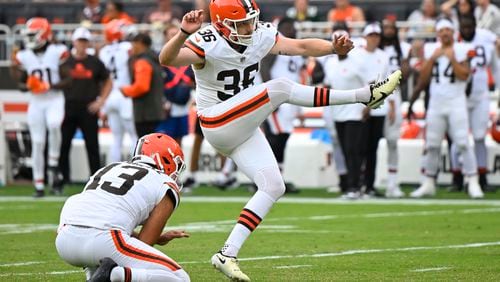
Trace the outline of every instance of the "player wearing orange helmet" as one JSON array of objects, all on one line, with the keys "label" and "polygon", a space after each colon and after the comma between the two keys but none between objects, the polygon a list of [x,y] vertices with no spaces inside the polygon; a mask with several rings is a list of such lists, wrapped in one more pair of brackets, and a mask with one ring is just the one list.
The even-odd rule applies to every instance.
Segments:
[{"label": "player wearing orange helmet", "polygon": [[[70,197],[66,202],[61,212],[60,223],[56,240],[56,248],[61,258],[69,264],[85,268],[87,281],[190,281],[188,274],[171,258],[153,247],[154,244],[164,245],[174,238],[188,237],[190,235],[181,230],[162,232],[167,221],[178,206],[181,187],[176,184],[185,167],[183,153],[179,145],[170,136],[154,133],[141,137],[136,146],[134,156],[131,161],[113,163],[101,169],[90,178],[82,193]],[[140,232],[133,231],[138,225],[142,225]]]},{"label": "player wearing orange helmet", "polygon": [[310,107],[318,107],[338,104],[362,102],[371,107],[379,107],[399,83],[400,71],[396,72],[383,81],[360,89],[344,91],[301,85],[286,78],[277,78],[261,84],[254,84],[254,79],[260,68],[260,60],[269,53],[285,55],[322,56],[333,53],[346,54],[353,48],[352,42],[346,37],[335,38],[332,42],[319,39],[293,39],[279,34],[273,24],[259,22],[260,9],[254,0],[211,0],[209,6],[211,17],[211,25],[201,28],[203,10],[190,11],[183,17],[180,30],[162,49],[159,58],[163,65],[174,66],[193,65],[196,79],[196,100],[200,124],[207,141],[220,153],[231,158],[242,172],[257,184],[258,190],[243,209],[235,226],[221,250],[212,257],[212,264],[223,273],[232,279],[240,281],[250,281],[249,277],[241,271],[236,258],[241,247],[251,233],[255,230],[274,204],[285,193],[285,186],[277,162],[265,137],[258,127],[274,110],[284,103]]},{"label": "player wearing orange helmet", "polygon": [[60,126],[64,117],[64,97],[61,90],[67,82],[60,80],[60,66],[70,55],[65,45],[51,43],[52,35],[50,24],[45,18],[36,17],[30,19],[22,31],[24,45],[24,49],[18,52],[13,56],[12,69],[13,76],[19,83],[20,89],[29,91],[32,95],[28,109],[27,119],[31,138],[33,179],[35,187],[35,197],[44,197],[44,153],[46,134],[48,130],[48,149],[49,183],[53,184],[60,181],[61,176],[57,169],[60,151],[61,137]]}]

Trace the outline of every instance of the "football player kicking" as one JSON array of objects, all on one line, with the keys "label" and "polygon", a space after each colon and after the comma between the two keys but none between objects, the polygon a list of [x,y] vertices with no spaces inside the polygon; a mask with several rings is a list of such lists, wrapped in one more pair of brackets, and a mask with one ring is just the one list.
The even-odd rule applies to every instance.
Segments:
[{"label": "football player kicking", "polygon": [[55,193],[60,193],[62,178],[62,174],[57,170],[62,136],[60,127],[64,117],[64,96],[62,90],[66,82],[60,80],[60,67],[70,55],[65,45],[51,43],[52,33],[48,19],[36,17],[30,19],[26,24],[26,28],[22,30],[24,49],[14,55],[11,71],[21,90],[27,90],[31,92],[27,115],[28,126],[31,138],[32,153],[31,153],[33,177],[35,189],[34,197],[44,197],[44,186],[44,167],[45,161],[44,154],[46,135],[48,130],[48,154],[49,182],[53,187]]},{"label": "football player kicking", "polygon": [[257,227],[273,205],[285,193],[285,186],[276,160],[268,142],[258,127],[271,113],[284,103],[310,107],[320,107],[334,104],[363,103],[372,108],[379,107],[399,83],[401,72],[397,71],[384,80],[360,89],[350,90],[338,90],[300,85],[286,78],[278,78],[254,86],[254,79],[260,68],[260,60],[269,53],[280,55],[323,56],[334,53],[347,54],[353,47],[352,41],[345,37],[336,38],[333,42],[317,39],[293,39],[280,35],[272,24],[258,22],[260,11],[254,0],[212,0],[209,6],[211,17],[211,24],[201,29],[203,18],[203,10],[191,11],[184,15],[179,32],[162,48],[159,58],[161,64],[168,66],[193,65],[197,83],[196,94],[197,112],[203,133],[207,140],[218,152],[231,158],[242,172],[257,185],[258,190],[241,211],[237,222],[222,248],[211,259],[212,264],[232,280],[249,281],[249,277],[241,271],[236,258],[241,247],[251,233]]},{"label": "football player kicking", "polygon": [[[97,171],[89,180],[82,193],[70,197],[66,202],[61,212],[56,245],[57,251],[62,259],[72,265],[86,268],[86,281],[190,281],[188,274],[173,260],[152,246],[155,244],[164,245],[175,238],[190,237],[187,233],[181,230],[174,230],[162,233],[165,224],[179,204],[179,177],[185,167],[183,153],[179,145],[169,136],[158,133],[142,136],[138,141],[131,161],[113,163]],[[139,233],[133,231],[138,225],[143,225]]]}]

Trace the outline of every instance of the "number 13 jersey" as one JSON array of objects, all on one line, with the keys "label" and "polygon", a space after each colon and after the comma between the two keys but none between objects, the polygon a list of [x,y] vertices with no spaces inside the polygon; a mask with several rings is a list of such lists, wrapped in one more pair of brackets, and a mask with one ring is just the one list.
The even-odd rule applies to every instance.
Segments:
[{"label": "number 13 jersey", "polygon": [[170,177],[157,171],[147,162],[142,162],[143,158],[153,160],[142,156],[133,162],[123,162],[113,163],[101,169],[94,174],[86,185],[83,192],[68,198],[62,210],[60,220],[60,228],[65,224],[91,227],[106,230],[114,229],[123,231],[130,235],[134,229],[145,221],[155,206],[162,200],[165,195],[169,196],[176,207],[179,202],[179,195],[177,185]]},{"label": "number 13 jersey", "polygon": [[199,56],[205,59],[205,64],[201,67],[193,66],[196,79],[196,99],[198,111],[219,103],[237,94],[241,91],[253,85],[255,77],[259,70],[259,63],[269,52],[277,41],[278,34],[276,28],[269,23],[259,23],[252,36],[253,42],[241,53],[232,48],[226,39],[211,25],[206,26],[190,36],[185,42],[185,46],[193,51]]}]

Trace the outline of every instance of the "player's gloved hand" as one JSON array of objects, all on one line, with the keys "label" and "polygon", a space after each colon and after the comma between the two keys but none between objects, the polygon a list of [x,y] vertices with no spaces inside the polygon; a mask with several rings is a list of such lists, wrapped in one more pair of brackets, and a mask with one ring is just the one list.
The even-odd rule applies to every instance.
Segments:
[{"label": "player's gloved hand", "polygon": [[45,82],[38,77],[33,75],[31,75],[27,77],[26,85],[29,91],[36,95],[45,93],[50,89],[50,85],[46,82]]}]

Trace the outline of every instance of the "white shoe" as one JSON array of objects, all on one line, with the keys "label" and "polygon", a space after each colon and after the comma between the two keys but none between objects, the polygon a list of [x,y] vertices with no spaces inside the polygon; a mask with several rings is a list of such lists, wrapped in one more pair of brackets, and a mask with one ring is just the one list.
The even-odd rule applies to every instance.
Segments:
[{"label": "white shoe", "polygon": [[326,192],[329,193],[339,193],[341,190],[339,186],[329,186],[331,187],[327,187]]},{"label": "white shoe", "polygon": [[366,105],[373,109],[379,108],[383,103],[385,99],[394,91],[399,84],[402,77],[402,73],[401,70],[397,70],[391,74],[385,79],[372,84],[370,84],[370,88],[371,94],[370,101]]},{"label": "white shoe", "polygon": [[477,199],[484,198],[484,194],[478,182],[478,178],[477,175],[473,175],[475,176],[470,176],[468,180],[468,192],[469,196],[473,199]]},{"label": "white shoe", "polygon": [[225,256],[219,252],[213,255],[211,259],[211,262],[213,266],[225,275],[231,279],[231,281],[251,281],[249,277],[241,271],[239,267],[238,260],[234,257]]},{"label": "white shoe", "polygon": [[433,196],[436,194],[436,190],[434,182],[434,179],[432,178],[427,177],[419,188],[411,193],[410,192],[410,197],[415,198],[421,198],[425,196]]},{"label": "white shoe", "polygon": [[396,187],[388,187],[385,193],[385,197],[388,198],[401,198],[405,197],[405,193],[402,191],[401,190],[399,186],[394,186]]}]

